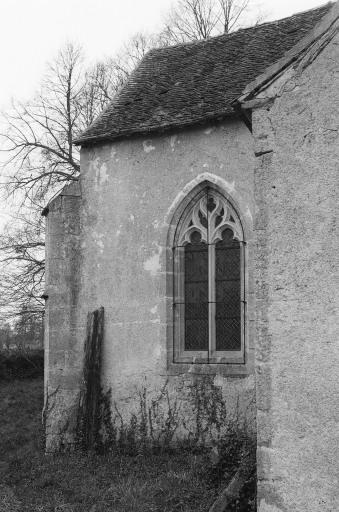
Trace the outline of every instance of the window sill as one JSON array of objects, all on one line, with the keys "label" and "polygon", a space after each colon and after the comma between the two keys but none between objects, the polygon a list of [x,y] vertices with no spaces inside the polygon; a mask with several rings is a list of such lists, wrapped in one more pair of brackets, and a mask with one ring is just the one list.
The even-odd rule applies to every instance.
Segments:
[{"label": "window sill", "polygon": [[246,363],[218,363],[206,362],[203,361],[194,363],[190,362],[168,362],[167,371],[168,376],[185,374],[210,375],[220,375],[226,377],[246,377],[254,373],[253,365],[248,362]]},{"label": "window sill", "polygon": [[196,365],[206,364],[233,365],[245,365],[245,357],[243,351],[235,351],[233,352],[217,352],[213,353],[208,356],[207,353],[191,352],[183,352],[179,355],[176,355],[174,364],[179,363],[191,364]]}]

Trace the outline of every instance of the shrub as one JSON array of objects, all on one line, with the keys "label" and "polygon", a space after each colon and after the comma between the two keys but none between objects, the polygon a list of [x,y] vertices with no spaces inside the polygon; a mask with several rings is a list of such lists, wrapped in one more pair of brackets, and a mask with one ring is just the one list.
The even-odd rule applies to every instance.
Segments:
[{"label": "shrub", "polygon": [[[113,404],[113,412],[111,408],[111,389],[106,392],[101,390],[99,419],[100,429],[96,444],[96,451],[101,452],[113,451],[126,455],[137,455],[141,453],[149,453],[170,449],[180,422],[178,405],[176,400],[171,402],[167,388],[167,381],[159,393],[159,394],[151,399],[147,395],[147,391],[145,387],[138,391],[138,408],[128,419],[124,419],[115,402]],[[83,446],[81,429],[77,434],[77,442],[79,446]]]},{"label": "shrub", "polygon": [[[138,391],[138,407],[127,419],[123,417],[116,404],[112,403],[111,390],[101,393],[99,422],[101,425],[96,450],[102,453],[113,452],[124,455],[134,456],[138,455],[149,456],[153,453],[187,451],[187,453],[196,453],[206,461],[200,466],[203,473],[202,478],[206,478],[212,488],[220,488],[239,474],[242,482],[240,491],[227,510],[241,512],[254,512],[256,508],[256,439],[253,430],[248,426],[246,410],[240,414],[239,399],[231,415],[227,409],[220,389],[209,379],[204,378],[191,385],[189,393],[192,416],[189,422],[184,418],[176,399],[171,400],[166,383],[156,396],[149,397],[145,387]],[[247,407],[253,407],[252,402]]]},{"label": "shrub", "polygon": [[4,350],[0,351],[0,380],[9,380],[42,377],[44,372],[44,351],[39,349],[17,349],[15,350]]}]

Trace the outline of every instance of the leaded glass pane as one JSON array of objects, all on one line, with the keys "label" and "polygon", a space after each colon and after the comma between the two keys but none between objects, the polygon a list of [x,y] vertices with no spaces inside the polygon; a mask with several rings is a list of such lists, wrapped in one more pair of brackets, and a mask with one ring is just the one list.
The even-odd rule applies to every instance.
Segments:
[{"label": "leaded glass pane", "polygon": [[185,283],[208,283],[208,253],[206,244],[192,245],[194,244],[189,244],[185,246]]},{"label": "leaded glass pane", "polygon": [[241,350],[241,329],[240,316],[236,317],[228,317],[228,311],[224,304],[220,303],[216,303],[216,351],[222,351]]},{"label": "leaded glass pane", "polygon": [[203,302],[208,303],[208,291],[205,280],[201,282],[185,282],[185,302],[190,303],[199,303]]},{"label": "leaded glass pane", "polygon": [[191,304],[185,303],[185,351],[208,351],[208,303],[201,303]]},{"label": "leaded glass pane", "polygon": [[226,229],[222,234],[222,240],[217,243],[215,249],[215,277],[216,307],[216,351],[241,350],[241,298],[240,289],[241,285],[240,276],[240,243],[233,238],[233,233],[230,229]]},{"label": "leaded glass pane", "polygon": [[208,247],[197,238],[193,236],[193,243],[185,245],[185,259],[184,263],[185,271],[185,350],[192,351],[208,350]]},{"label": "leaded glass pane", "polygon": [[240,316],[240,290],[239,281],[216,281],[216,302],[224,304],[229,316],[233,317],[236,316]]}]

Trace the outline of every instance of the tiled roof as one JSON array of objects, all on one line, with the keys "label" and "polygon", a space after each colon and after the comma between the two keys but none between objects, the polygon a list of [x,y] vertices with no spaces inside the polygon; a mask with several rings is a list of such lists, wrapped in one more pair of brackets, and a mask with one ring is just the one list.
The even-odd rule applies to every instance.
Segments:
[{"label": "tiled roof", "polygon": [[279,59],[309,32],[331,8],[333,4],[327,4],[319,8],[308,11],[277,21],[266,23],[232,33],[201,41],[153,50],[148,53],[109,106],[77,140],[76,144],[89,144],[126,137],[136,134],[144,134],[199,124],[211,120],[234,115],[232,104],[241,93],[248,83],[264,72],[266,68]]}]

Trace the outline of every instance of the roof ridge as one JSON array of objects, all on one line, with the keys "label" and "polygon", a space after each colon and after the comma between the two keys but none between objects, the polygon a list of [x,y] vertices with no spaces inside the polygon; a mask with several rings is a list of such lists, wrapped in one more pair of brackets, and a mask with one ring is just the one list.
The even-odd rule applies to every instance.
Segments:
[{"label": "roof ridge", "polygon": [[[242,27],[234,31],[227,33],[219,34],[208,38],[174,44],[175,45],[168,45],[160,47],[151,48],[145,55],[142,60],[151,53],[160,52],[164,50],[174,49],[178,48],[194,46],[203,44],[207,44],[215,41],[218,39],[227,39],[241,32],[255,29],[270,25],[274,25],[278,24],[283,21],[290,20],[299,16],[316,11],[321,10],[330,5],[334,5],[336,2],[331,0],[311,9],[306,9],[288,16],[281,18],[252,25],[246,27]],[[141,60],[139,64],[141,64]]]},{"label": "roof ridge", "polygon": [[278,20],[264,23],[204,40],[155,49],[148,52],[131,74],[127,81],[113,100],[94,122],[75,140],[75,144],[90,144],[138,135],[143,135],[186,126],[192,126],[218,119],[234,116],[234,101],[241,96],[247,85],[251,83],[296,46],[308,33],[314,29],[333,7],[333,3],[329,2],[319,7]]}]

